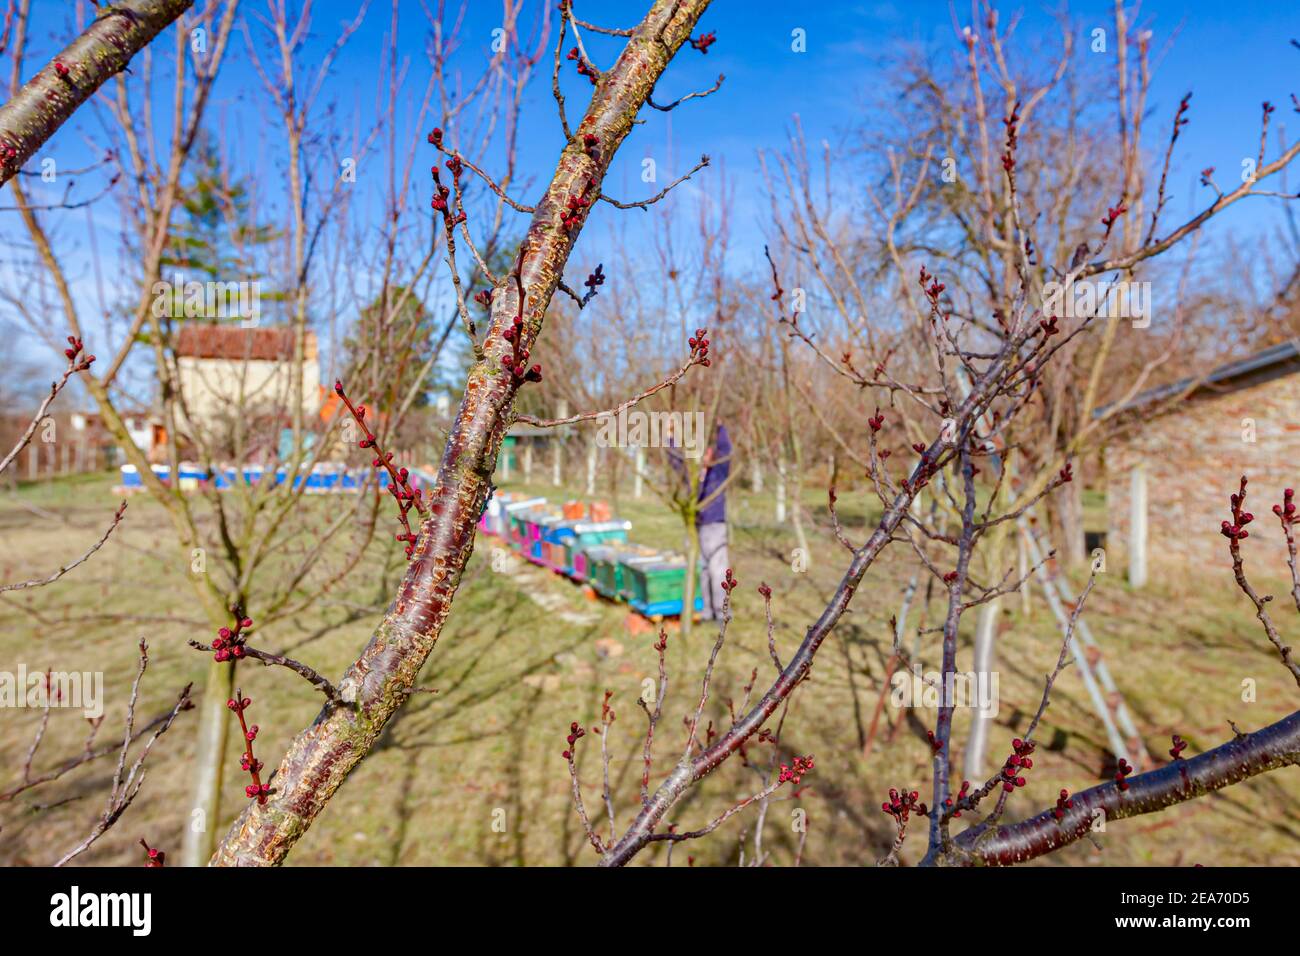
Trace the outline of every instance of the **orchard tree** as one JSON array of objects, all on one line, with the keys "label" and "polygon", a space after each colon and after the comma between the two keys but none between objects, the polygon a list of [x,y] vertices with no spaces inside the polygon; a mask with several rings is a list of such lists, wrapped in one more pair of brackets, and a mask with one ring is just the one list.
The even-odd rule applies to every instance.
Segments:
[{"label": "orchard tree", "polygon": [[[447,159],[434,169],[432,205],[445,230],[452,280],[474,358],[433,489],[413,501],[422,517],[407,573],[391,606],[366,648],[337,685],[344,705],[328,703],[316,721],[293,741],[280,763],[269,800],[252,800],[218,848],[212,862],[221,865],[279,864],[351,772],[374,747],[384,727],[412,692],[418,672],[437,642],[473,546],[477,522],[491,491],[491,477],[519,390],[542,378],[542,368],[530,359],[545,314],[592,205],[606,199],[601,184],[611,162],[675,53],[690,39],[708,0],[656,0],[639,25],[615,31],[628,39],[616,62],[602,70],[587,56],[580,35],[585,26],[563,0],[552,75],[570,64],[593,85],[591,99],[577,123],[571,126],[559,80],[552,85],[566,144],[551,180],[535,206],[509,200],[511,207],[532,217],[510,273],[491,276],[491,320],[482,330],[470,320],[469,301],[452,260],[453,236],[484,266],[467,230],[462,191],[472,177],[487,178],[458,151],[457,144],[441,126],[428,135],[430,146]],[[398,473],[391,485],[402,503],[413,500]],[[368,430],[361,440],[367,449],[375,446]],[[501,184],[491,181],[497,195],[507,196]]]},{"label": "orchard tree", "polygon": [[[854,602],[866,574],[885,554],[914,557],[945,609],[934,636],[942,688],[956,674],[963,617],[1019,589],[1039,568],[997,575],[1001,532],[1074,481],[1075,440],[1018,469],[1019,426],[1043,395],[1052,369],[1089,336],[1114,337],[1096,309],[1063,317],[1044,302],[1042,280],[1121,276],[1183,244],[1220,211],[1263,188],[1300,150],[1293,144],[1266,158],[1268,108],[1256,179],[1215,199],[1174,228],[1162,224],[1167,184],[1162,174],[1140,226],[1134,222],[1144,193],[1136,141],[1124,132],[1117,192],[1072,252],[1038,241],[1020,187],[1034,172],[1020,139],[1035,102],[1005,70],[995,16],[986,8],[987,40],[965,31],[981,140],[976,230],[996,258],[992,313],[955,294],[970,274],[944,256],[898,241],[896,226],[916,210],[921,191],[902,164],[891,167],[882,254],[872,275],[886,280],[879,294],[839,255],[845,240],[817,218],[796,149],[769,189],[795,217],[775,217],[780,248],[768,261],[780,348],[767,353],[782,381],[766,386],[787,405],[805,384],[791,373],[812,365],[853,398],[854,412],[833,422],[833,444],[861,467],[881,514],[860,541],[839,521],[834,469],[826,495],[834,548],[843,548],[844,570],[832,595],[795,648],[782,647],[772,616],[781,596],[760,583],[766,614],[766,659],[721,727],[706,721],[715,667],[726,646],[736,577],[727,571],[725,612],[684,721],[687,739],[656,771],[656,749],[664,749],[668,634],[659,634],[656,691],[638,699],[647,721],[631,817],[620,825],[608,743],[616,718],[612,691],[605,692],[599,725],[559,727],[576,813],[602,866],[625,865],[650,848],[704,838],[750,807],[761,816],[825,766],[813,755],[787,751],[781,737],[821,647]],[[385,235],[383,294],[365,297],[401,325],[410,293],[440,249],[471,361],[435,483],[418,489],[392,447],[392,426],[364,404],[373,382],[334,382],[339,416],[393,499],[406,571],[370,641],[338,680],[256,644],[263,619],[217,588],[204,597],[224,617],[211,639],[190,643],[213,658],[204,707],[198,800],[208,800],[225,767],[223,719],[238,720],[248,803],[211,857],[215,865],[273,865],[282,862],[409,699],[448,618],[488,500],[497,454],[527,392],[544,379],[582,374],[573,355],[560,355],[544,369],[536,358],[545,316],[557,290],[582,301],[565,269],[595,203],[634,208],[664,199],[681,179],[646,200],[613,199],[603,190],[610,163],[646,107],[666,112],[713,93],[718,85],[663,103],[654,90],[682,46],[706,55],[717,35],[697,30],[709,0],[653,0],[644,20],[630,28],[599,26],[578,18],[570,0],[560,0],[551,85],[565,144],[550,180],[534,205],[511,197],[513,152],[504,178],[493,180],[465,145],[472,140],[447,106],[420,151],[432,155],[429,249],[416,270],[399,267],[400,228]],[[1008,803],[1033,769],[1039,729],[1093,586],[1091,578],[1068,619],[1037,710],[1008,744],[997,772],[960,781],[954,774],[954,702],[943,696],[926,739],[932,762],[924,800],[920,781],[899,780],[880,804],[896,835],[881,864],[900,863],[912,822],[925,819],[924,864],[1009,864],[1039,857],[1086,836],[1095,822],[1153,813],[1300,760],[1300,712],[1195,755],[1173,734],[1167,765],[1142,773],[1121,759],[1111,782],[1076,793],[1063,786],[1054,805],[1016,823],[1003,822]],[[289,319],[300,355],[310,317],[312,237],[334,206],[323,200],[312,223],[304,155],[311,99],[299,99],[294,60],[303,28],[276,11],[266,22],[278,68],[259,70],[284,127],[293,221],[288,231]],[[256,704],[233,683],[241,659],[282,667],[323,694],[323,709],[292,741],[273,772],[257,745]],[[130,706],[109,804],[88,839],[58,862],[72,859],[112,826],[139,791],[148,748],[189,703],[188,687],[173,708],[142,731]],[[1245,476],[1228,499],[1222,530],[1236,583],[1253,606],[1272,649],[1300,688],[1300,668],[1245,570],[1252,523]],[[104,379],[90,375],[74,306],[33,208],[22,214],[72,327],[63,382],[79,373],[114,429],[122,429]],[[713,374],[710,331],[687,323],[677,369],[612,408],[534,424],[575,425],[647,400],[680,380]],[[738,758],[761,782],[689,830],[672,817],[701,782]],[[168,177],[135,167],[132,186],[167,203],[161,213],[142,211],[146,281],[157,273],[178,194]],[[587,810],[577,759],[590,730],[601,732],[603,822]],[[826,334],[810,328],[801,294],[815,280],[849,323]],[[492,267],[504,206],[530,218],[509,268]],[[288,491],[283,502],[245,516],[252,539],[268,548],[278,527],[295,520]],[[296,403],[287,468],[300,475],[314,460],[303,403]],[[1288,548],[1296,608],[1300,612],[1292,489],[1272,507]],[[182,546],[196,540],[190,503],[149,481],[177,525]],[[617,60],[603,69],[588,53],[583,34],[601,33],[625,40]],[[572,126],[561,71],[590,84],[592,98]],[[198,128],[196,114],[176,135],[172,166],[177,179]],[[485,230],[467,196],[479,184],[499,200]],[[985,104],[979,76],[998,70],[1003,103]],[[896,636],[892,653],[922,681],[920,664]],[[167,369],[166,329],[152,325],[158,370]],[[195,76],[197,106],[216,73],[211,63]],[[129,744],[154,729],[132,769],[125,770]],[[521,77],[539,58],[515,47]],[[145,842],[145,859],[158,866],[163,851]],[[767,862],[758,825],[753,863]],[[131,340],[151,319],[146,308],[131,328]],[[856,311],[848,297],[890,308]],[[298,605],[286,597],[270,613],[289,614]],[[39,784],[28,763],[20,787]],[[230,561],[251,588],[252,569]],[[1185,112],[1179,107],[1164,165]],[[1121,127],[1143,113],[1126,105]],[[981,66],[974,49],[987,43],[989,60]],[[800,428],[790,414],[783,440]],[[101,754],[88,742],[84,763]]]}]

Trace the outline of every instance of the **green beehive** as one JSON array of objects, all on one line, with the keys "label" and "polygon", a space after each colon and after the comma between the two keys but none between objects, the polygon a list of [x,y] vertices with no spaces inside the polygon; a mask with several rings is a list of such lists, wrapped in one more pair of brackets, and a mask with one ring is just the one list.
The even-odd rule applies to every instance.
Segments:
[{"label": "green beehive", "polygon": [[612,548],[600,546],[586,548],[587,564],[587,579],[594,589],[607,597],[614,598],[618,596],[618,588],[620,581],[617,564],[614,560],[614,552]]},{"label": "green beehive", "polygon": [[572,525],[576,541],[583,546],[622,543],[628,541],[628,534],[631,528],[631,522],[624,520],[611,520],[602,522],[580,521]]},{"label": "green beehive", "polygon": [[582,520],[565,522],[565,525],[573,534],[564,538],[561,545],[563,550],[564,568],[571,574],[583,579],[594,578],[585,561],[579,561],[579,556],[589,549],[626,542],[631,522],[623,520],[615,520],[599,522]]},{"label": "green beehive", "polygon": [[[626,570],[624,581],[626,596],[629,601],[648,606],[663,604],[667,602],[681,602],[684,598],[686,563],[682,558],[665,560],[661,559],[629,565]],[[695,594],[699,596],[699,569],[695,569]]]},{"label": "green beehive", "polygon": [[614,558],[617,567],[616,578],[617,595],[625,600],[630,600],[633,574],[636,569],[643,565],[664,561],[664,555],[652,549],[633,545],[616,551]]},{"label": "green beehive", "polygon": [[632,546],[618,548],[596,545],[587,548],[588,580],[599,593],[611,599],[623,598],[626,562],[653,558],[656,553],[649,549]]}]

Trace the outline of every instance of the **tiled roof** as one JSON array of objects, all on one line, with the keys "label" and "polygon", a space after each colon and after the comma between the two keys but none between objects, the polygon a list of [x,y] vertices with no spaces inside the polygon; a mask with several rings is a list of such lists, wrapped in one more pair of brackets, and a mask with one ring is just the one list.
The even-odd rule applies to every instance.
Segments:
[{"label": "tiled roof", "polygon": [[[206,359],[283,361],[293,358],[294,344],[293,331],[286,327],[247,328],[228,325],[186,323],[181,326],[175,338],[176,356]],[[314,333],[307,331],[304,346],[305,357],[309,360],[316,358],[316,341]]]}]

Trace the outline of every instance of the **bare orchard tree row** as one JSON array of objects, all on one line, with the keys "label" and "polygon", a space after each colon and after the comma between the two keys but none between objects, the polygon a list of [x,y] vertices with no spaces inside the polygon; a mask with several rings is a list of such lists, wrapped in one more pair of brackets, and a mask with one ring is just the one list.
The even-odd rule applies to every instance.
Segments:
[{"label": "bare orchard tree row", "polygon": [[[1025,121],[1051,86],[1022,91],[1007,70],[996,14],[986,7],[985,39],[966,29],[977,130],[990,125],[979,89],[984,49],[1005,97],[999,137],[976,148],[977,189],[969,213],[955,212],[966,244],[993,271],[969,285],[955,266],[927,268],[921,253],[904,249],[896,233],[924,196],[933,149],[925,148],[908,184],[901,161],[888,179],[892,200],[878,200],[894,287],[911,320],[894,331],[869,318],[881,308],[857,277],[875,275],[843,259],[853,242],[822,218],[799,138],[771,181],[775,228],[801,271],[815,280],[842,324],[813,331],[801,319],[806,307],[785,286],[773,260],[773,299],[787,306],[781,326],[824,364],[837,384],[822,395],[852,396],[852,425],[831,431],[841,454],[864,468],[884,514],[863,543],[850,540],[835,515],[836,487],[828,493],[834,536],[847,552],[847,568],[832,598],[787,660],[772,630],[773,589],[759,585],[767,607],[771,685],[750,681],[728,724],[701,729],[715,663],[724,649],[731,611],[719,631],[686,726],[686,747],[671,754],[658,787],[649,787],[665,701],[667,633],[660,633],[658,697],[637,699],[647,716],[640,790],[630,823],[616,823],[607,742],[615,712],[607,691],[597,727],[569,726],[565,742],[576,811],[603,866],[624,865],[654,843],[675,844],[704,837],[749,806],[762,815],[816,767],[813,757],[785,752],[780,736],[819,650],[862,586],[863,577],[892,543],[909,548],[948,605],[940,626],[929,631],[939,643],[938,688],[952,686],[962,617],[1018,590],[1040,567],[1016,574],[999,552],[1003,532],[1074,481],[1073,460],[1106,424],[1106,416],[1090,416],[1048,434],[1068,436],[1056,453],[1026,455],[1037,433],[1035,404],[1062,407],[1055,373],[1066,357],[1084,354],[1085,410],[1094,409],[1118,325],[1097,308],[1067,316],[1042,297],[1047,277],[1066,285],[1096,275],[1132,276],[1138,266],[1177,247],[1220,210],[1249,196],[1274,194],[1257,180],[1215,195],[1199,214],[1162,232],[1166,177],[1161,174],[1149,219],[1143,218],[1138,151],[1131,131],[1114,154],[1125,157],[1113,200],[1093,218],[1070,223],[1082,236],[1049,258],[1035,235],[1040,216],[1025,211],[1019,184],[1042,179],[1043,157],[1027,168],[1021,146]],[[1047,854],[1086,836],[1096,822],[1156,812],[1300,760],[1300,711],[1252,734],[1233,729],[1233,739],[1201,755],[1183,756],[1186,744],[1174,735],[1168,765],[1142,774],[1121,758],[1114,781],[1073,795],[1063,788],[1056,805],[1013,825],[1002,822],[1008,801],[1034,766],[1035,737],[1057,676],[1065,666],[1092,581],[1074,606],[1037,711],[994,774],[959,781],[954,776],[953,702],[944,695],[928,737],[933,754],[929,799],[901,779],[880,807],[896,825],[896,841],[881,864],[897,864],[912,818],[927,820],[923,863],[941,865],[1010,864]],[[733,758],[760,772],[760,787],[691,829],[676,824],[672,811],[706,777]],[[1294,677],[1296,663],[1241,569],[1240,542],[1246,535],[1245,478],[1224,524],[1241,588],[1255,603],[1268,638]],[[575,756],[590,728],[601,737],[603,821],[585,805]],[[1177,344],[1177,332],[1118,392],[1131,397]],[[1275,159],[1261,154],[1259,168],[1272,176],[1288,166],[1300,147],[1283,144]],[[1293,554],[1294,503],[1289,489],[1275,509]],[[1189,106],[1180,103],[1163,161],[1165,170]],[[920,665],[897,640],[892,652],[923,681]],[[765,862],[759,825],[750,862]],[[935,509],[912,508],[923,491]],[[1271,107],[1265,106],[1261,142],[1266,142]],[[902,429],[905,461],[893,458]],[[804,384],[808,404],[819,403]]]}]

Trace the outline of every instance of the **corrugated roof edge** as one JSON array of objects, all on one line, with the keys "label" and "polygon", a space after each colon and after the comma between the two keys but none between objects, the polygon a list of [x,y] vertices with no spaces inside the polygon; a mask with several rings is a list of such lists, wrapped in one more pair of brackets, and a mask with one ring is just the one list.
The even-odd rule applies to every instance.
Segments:
[{"label": "corrugated roof edge", "polygon": [[[1263,350],[1250,356],[1220,365],[1202,378],[1190,377],[1142,392],[1120,408],[1121,412],[1135,410],[1186,391],[1190,395],[1209,385],[1226,382],[1268,369],[1291,360],[1300,359],[1300,347],[1294,342],[1286,342]],[[1097,419],[1115,407],[1113,403],[1096,409],[1092,416]],[[1294,371],[1300,371],[1299,363]]]}]

